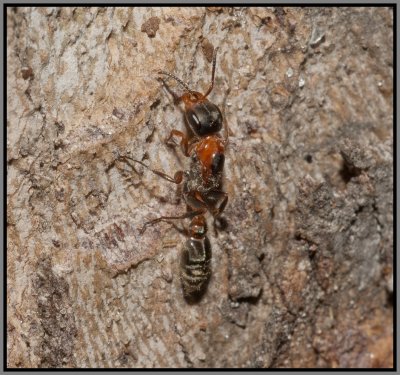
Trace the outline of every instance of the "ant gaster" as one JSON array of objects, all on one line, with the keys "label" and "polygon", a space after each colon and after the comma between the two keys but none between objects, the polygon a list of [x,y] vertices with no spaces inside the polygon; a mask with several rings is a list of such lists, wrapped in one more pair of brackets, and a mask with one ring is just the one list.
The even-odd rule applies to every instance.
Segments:
[{"label": "ant gaster", "polygon": [[190,299],[198,297],[201,293],[205,291],[205,288],[208,283],[211,273],[211,247],[209,239],[206,235],[207,231],[207,225],[204,215],[197,215],[191,221],[189,228],[185,233],[188,238],[182,249],[181,256],[181,272],[180,272],[183,291],[185,298]]},{"label": "ant gaster", "polygon": [[[210,212],[215,220],[225,208],[229,196],[221,190],[222,176],[225,158],[224,154],[228,141],[228,129],[219,108],[207,99],[214,86],[217,48],[215,50],[213,58],[211,85],[205,94],[191,90],[183,81],[170,73],[159,70],[159,74],[168,76],[178,82],[186,90],[181,96],[177,95],[167,84],[164,80],[160,79],[170,94],[174,97],[175,103],[183,102],[185,107],[185,117],[194,135],[190,138],[179,130],[173,129],[166,140],[166,144],[174,137],[180,138],[180,145],[184,155],[191,158],[190,170],[186,171],[179,171],[172,177],[161,171],[154,170],[138,160],[129,159],[138,163],[166,180],[177,184],[184,183],[182,193],[189,211],[180,216],[163,216],[145,223],[140,233],[144,233],[147,226],[163,221],[192,218],[189,228],[182,231],[188,238],[182,252],[181,269],[181,277],[183,290],[185,298],[191,298],[203,293],[208,282],[211,272],[210,264],[211,256],[211,246],[208,238],[206,221],[204,216],[206,212]],[[223,127],[224,122],[224,138],[219,133]]]}]

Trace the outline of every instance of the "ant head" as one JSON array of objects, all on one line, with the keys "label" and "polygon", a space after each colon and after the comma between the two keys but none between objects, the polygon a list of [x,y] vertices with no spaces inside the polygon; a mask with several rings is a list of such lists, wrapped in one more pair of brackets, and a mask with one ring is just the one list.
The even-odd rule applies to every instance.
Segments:
[{"label": "ant head", "polygon": [[186,119],[191,128],[196,135],[201,137],[214,134],[218,132],[222,129],[223,123],[222,113],[217,106],[205,98],[203,94],[195,92],[188,93],[185,93],[182,98],[185,104],[185,113]]},{"label": "ant head", "polygon": [[205,94],[191,90],[187,84],[173,74],[164,71],[160,71],[157,73],[170,77],[180,84],[186,91],[180,96],[173,92],[172,90],[168,89],[173,95],[176,102],[183,101],[185,105],[185,112],[186,118],[195,135],[201,137],[214,134],[218,132],[222,129],[223,121],[222,114],[219,108],[208,100],[207,99],[213,88],[214,84],[216,60],[216,53],[218,49],[217,47],[214,51],[212,70],[211,85]]},{"label": "ant head", "polygon": [[198,215],[193,218],[190,224],[190,229],[189,227],[190,235],[191,237],[198,238],[198,239],[202,238],[206,235],[207,231],[207,224],[204,216],[202,215]]}]

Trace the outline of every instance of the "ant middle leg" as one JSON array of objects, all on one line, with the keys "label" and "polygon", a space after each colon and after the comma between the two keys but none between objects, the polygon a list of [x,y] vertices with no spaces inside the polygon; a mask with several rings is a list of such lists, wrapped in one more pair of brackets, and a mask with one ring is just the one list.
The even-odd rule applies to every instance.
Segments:
[{"label": "ant middle leg", "polygon": [[181,139],[180,144],[183,154],[187,157],[189,157],[188,146],[188,138],[185,134],[180,131],[173,129],[170,133],[168,137],[164,142],[168,144],[173,136],[180,137]]}]

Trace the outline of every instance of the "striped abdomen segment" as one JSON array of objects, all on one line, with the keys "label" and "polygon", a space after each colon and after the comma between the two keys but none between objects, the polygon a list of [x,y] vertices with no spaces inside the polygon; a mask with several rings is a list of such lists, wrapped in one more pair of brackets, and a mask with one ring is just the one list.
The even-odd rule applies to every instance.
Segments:
[{"label": "striped abdomen segment", "polygon": [[181,264],[181,277],[184,296],[187,298],[195,297],[202,294],[205,290],[211,274],[211,247],[209,239],[206,236],[201,239],[189,238],[182,251]]}]

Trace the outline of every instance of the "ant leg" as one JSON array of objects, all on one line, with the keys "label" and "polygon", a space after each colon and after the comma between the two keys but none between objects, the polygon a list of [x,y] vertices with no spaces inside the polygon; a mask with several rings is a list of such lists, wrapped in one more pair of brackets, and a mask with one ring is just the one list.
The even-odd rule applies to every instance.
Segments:
[{"label": "ant leg", "polygon": [[206,206],[209,212],[213,215],[214,219],[213,223],[214,231],[215,235],[218,236],[218,230],[224,228],[226,224],[224,220],[220,216],[227,204],[228,200],[228,194],[222,191],[212,191],[207,194],[204,200]]},{"label": "ant leg", "polygon": [[176,230],[180,233],[184,235],[185,237],[189,237],[189,231],[181,222],[181,227],[180,227],[174,223],[171,223],[171,224],[174,228]]},{"label": "ant leg", "polygon": [[228,194],[225,192],[216,190],[208,193],[204,200],[205,203],[209,211],[213,216],[215,218],[217,218],[224,210],[227,204],[228,200]]},{"label": "ant leg", "polygon": [[144,233],[148,226],[153,225],[157,223],[162,221],[177,220],[188,218],[191,218],[198,215],[204,214],[206,211],[206,209],[201,209],[199,210],[186,212],[186,213],[180,216],[163,216],[152,220],[145,223],[140,231],[140,235]]},{"label": "ant leg", "polygon": [[173,131],[172,129],[168,138],[167,138],[165,142],[168,143],[171,139],[174,136],[179,137],[181,138],[180,145],[184,155],[187,157],[189,157],[188,148],[188,138],[185,134],[180,131],[173,129]]},{"label": "ant leg", "polygon": [[121,158],[129,159],[130,160],[134,162],[138,163],[155,174],[168,181],[176,184],[180,184],[182,182],[183,178],[183,171],[177,171],[174,176],[175,177],[172,177],[161,171],[158,171],[151,168],[142,162],[138,160],[133,159],[127,156],[121,156]]},{"label": "ant leg", "polygon": [[227,193],[223,193],[225,196],[220,205],[219,204],[218,212],[216,216],[218,217],[224,210],[228,202],[228,197]]}]

